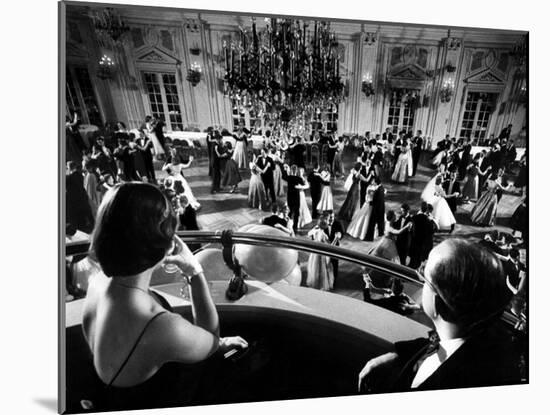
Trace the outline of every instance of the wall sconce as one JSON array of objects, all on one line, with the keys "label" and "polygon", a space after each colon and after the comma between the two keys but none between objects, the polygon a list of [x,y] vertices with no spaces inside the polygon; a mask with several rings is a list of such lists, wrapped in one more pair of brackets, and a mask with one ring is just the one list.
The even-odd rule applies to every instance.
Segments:
[{"label": "wall sconce", "polygon": [[448,78],[444,83],[440,93],[441,103],[450,102],[451,99],[454,93],[454,87],[455,87],[454,83],[451,78]]},{"label": "wall sconce", "polygon": [[186,78],[192,85],[194,87],[199,83],[201,79],[202,71],[200,65],[195,62],[194,62],[189,70]]},{"label": "wall sconce", "polygon": [[519,104],[526,105],[528,100],[527,90],[526,86],[522,86],[520,90],[518,91],[517,96],[517,100]]},{"label": "wall sconce", "polygon": [[115,65],[114,61],[108,56],[105,53],[100,60],[98,69],[97,74],[98,77],[103,80],[110,79],[112,78],[114,73]]},{"label": "wall sconce", "polygon": [[368,98],[370,95],[374,95],[375,92],[371,75],[368,73],[363,77],[362,86],[362,91]]}]

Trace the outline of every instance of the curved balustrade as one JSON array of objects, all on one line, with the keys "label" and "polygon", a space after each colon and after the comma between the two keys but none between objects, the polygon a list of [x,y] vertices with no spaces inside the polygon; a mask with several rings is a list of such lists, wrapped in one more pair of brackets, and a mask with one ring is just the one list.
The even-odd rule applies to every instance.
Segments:
[{"label": "curved balustrade", "polygon": [[[363,253],[340,247],[313,241],[306,239],[283,236],[265,235],[240,232],[236,232],[232,234],[233,244],[281,247],[298,250],[303,252],[319,254],[340,260],[348,261],[375,271],[380,272],[389,277],[398,278],[410,285],[420,289],[423,284],[420,280],[418,272],[405,266]],[[185,242],[217,244],[221,244],[222,231],[177,231],[178,236]],[[88,253],[89,242],[72,242],[66,244],[66,255],[68,256]],[[519,322],[519,318],[510,312],[506,311],[503,316],[503,320],[512,326],[516,326]]]},{"label": "curved balustrade", "polygon": [[[396,277],[417,285],[422,287],[422,283],[418,279],[419,274],[410,268],[379,258],[363,253],[340,247],[305,239],[282,236],[264,235],[240,232],[236,232],[232,234],[234,244],[243,244],[265,246],[281,247],[303,251],[309,253],[321,254],[333,258],[352,262],[386,274],[392,277]],[[221,243],[221,239],[222,231],[178,231],[177,234],[184,242],[203,243]],[[66,244],[66,256],[72,255],[85,254],[89,248],[89,242],[72,242]]]}]

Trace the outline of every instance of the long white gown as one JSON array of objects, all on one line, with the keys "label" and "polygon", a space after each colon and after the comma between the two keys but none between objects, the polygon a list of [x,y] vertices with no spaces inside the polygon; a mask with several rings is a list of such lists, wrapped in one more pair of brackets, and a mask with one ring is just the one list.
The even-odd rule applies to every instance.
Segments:
[{"label": "long white gown", "polygon": [[370,216],[372,212],[372,206],[370,203],[372,200],[375,187],[370,185],[367,189],[367,193],[365,203],[360,207],[362,208],[356,210],[349,225],[348,226],[346,232],[351,236],[363,240],[365,237],[367,232]]},{"label": "long white gown", "polygon": [[150,124],[148,122],[146,126],[147,128],[147,135],[150,139],[153,144],[153,148],[155,156],[164,155],[165,153],[164,149],[153,130]]},{"label": "long white gown", "polygon": [[[307,268],[307,276],[306,285],[309,287],[327,291],[332,289],[334,285],[334,276],[331,262],[328,256],[313,253],[309,256]],[[307,235],[315,241],[329,243],[328,237],[322,229],[318,228],[313,228]]]},{"label": "long white gown", "polygon": [[433,214],[434,218],[440,230],[447,230],[451,229],[452,225],[456,224],[455,218],[446,200],[443,196],[445,193],[443,189],[440,185],[435,185],[435,192],[433,200],[432,198]]},{"label": "long white gown", "polygon": [[310,211],[308,207],[306,198],[304,190],[300,190],[299,194],[300,194],[299,216],[298,223],[298,228],[301,228],[312,222],[312,217]]},{"label": "long white gown", "polygon": [[191,188],[189,184],[181,172],[183,168],[183,164],[173,165],[171,162],[163,167],[163,170],[171,169],[171,172],[169,176],[172,180],[172,183],[170,187],[173,190],[175,190],[176,182],[180,182],[184,190],[184,194],[187,198],[191,206],[195,209],[199,209],[201,206],[195,197]]}]

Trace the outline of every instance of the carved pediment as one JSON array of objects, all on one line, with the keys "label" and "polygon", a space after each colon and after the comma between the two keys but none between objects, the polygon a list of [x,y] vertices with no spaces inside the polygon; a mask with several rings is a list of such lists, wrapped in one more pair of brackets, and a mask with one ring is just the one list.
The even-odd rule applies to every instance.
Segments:
[{"label": "carved pediment", "polygon": [[469,77],[465,79],[465,83],[475,83],[496,84],[503,84],[504,82],[502,78],[490,70],[486,70],[481,72],[480,72]]},{"label": "carved pediment", "polygon": [[178,63],[178,59],[157,48],[148,48],[141,52],[139,56],[138,55],[137,61],[141,63],[166,64],[172,64],[174,65]]},{"label": "carved pediment", "polygon": [[427,77],[426,72],[415,64],[407,64],[409,65],[404,65],[394,68],[388,75],[388,81],[393,85],[400,85],[400,87],[415,88],[421,87]]}]

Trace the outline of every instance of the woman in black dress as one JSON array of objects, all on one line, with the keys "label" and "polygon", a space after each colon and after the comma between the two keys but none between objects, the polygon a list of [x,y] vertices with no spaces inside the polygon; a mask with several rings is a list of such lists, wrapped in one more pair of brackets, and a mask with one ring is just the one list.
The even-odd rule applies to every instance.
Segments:
[{"label": "woman in black dress", "polygon": [[351,187],[350,187],[345,200],[339,211],[338,216],[339,218],[347,223],[350,222],[356,210],[360,208],[360,171],[362,166],[361,163],[356,163],[354,167],[350,173],[352,181]]},{"label": "woman in black dress", "polygon": [[[100,411],[183,405],[192,400],[200,378],[196,367],[190,364],[205,361],[217,351],[224,352],[236,347],[247,347],[246,341],[239,337],[221,338],[219,334],[219,320],[202,267],[186,245],[175,234],[177,220],[169,202],[158,188],[150,184],[133,182],[118,185],[108,192],[100,206],[90,248],[104,272],[91,276],[83,311],[83,333],[93,355],[94,367],[99,379],[105,385],[93,408]],[[149,290],[153,270],[166,264],[174,265],[190,286],[193,320],[189,321],[173,311],[165,298]],[[210,375],[208,381],[210,385],[217,379]]]},{"label": "woman in black dress", "polygon": [[232,157],[233,151],[231,143],[227,142],[224,146],[225,150],[224,154],[226,155],[225,162],[225,166],[222,177],[221,182],[221,187],[231,187],[231,194],[236,192],[238,184],[242,181],[241,176],[239,172],[239,168],[236,162]]}]

